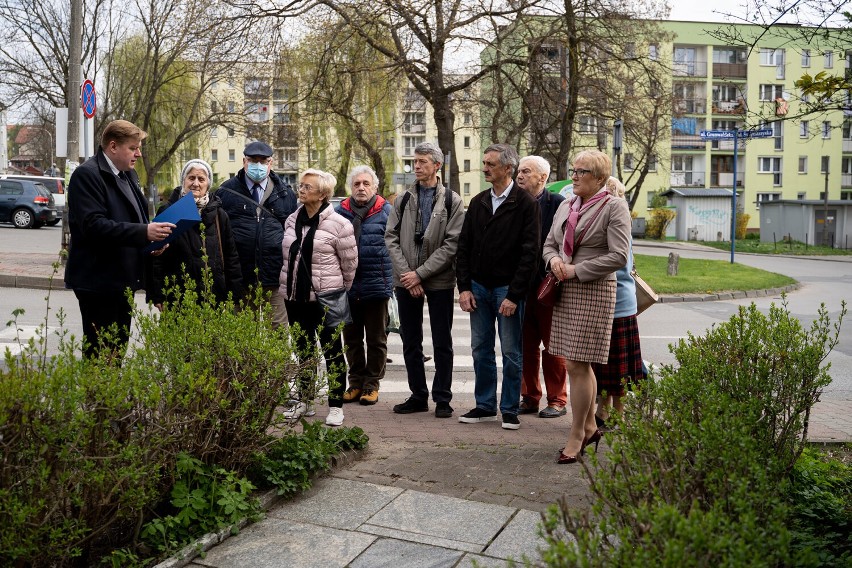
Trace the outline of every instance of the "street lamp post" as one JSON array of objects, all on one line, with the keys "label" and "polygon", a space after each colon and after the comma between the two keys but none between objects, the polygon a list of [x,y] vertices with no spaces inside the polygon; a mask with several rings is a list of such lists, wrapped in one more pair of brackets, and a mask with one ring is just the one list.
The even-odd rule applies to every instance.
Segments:
[{"label": "street lamp post", "polygon": [[823,156],[822,159],[824,167],[824,200],[823,237],[823,243],[825,246],[829,246],[828,226],[829,220],[828,221],[829,181],[829,163],[830,159],[829,156]]}]

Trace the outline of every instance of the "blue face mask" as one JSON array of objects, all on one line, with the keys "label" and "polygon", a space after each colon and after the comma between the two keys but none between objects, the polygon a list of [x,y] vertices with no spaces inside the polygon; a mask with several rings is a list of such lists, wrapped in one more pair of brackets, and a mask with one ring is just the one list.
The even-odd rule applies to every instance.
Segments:
[{"label": "blue face mask", "polygon": [[247,176],[255,182],[259,183],[263,181],[267,177],[268,173],[267,165],[258,163],[250,162],[247,168]]}]

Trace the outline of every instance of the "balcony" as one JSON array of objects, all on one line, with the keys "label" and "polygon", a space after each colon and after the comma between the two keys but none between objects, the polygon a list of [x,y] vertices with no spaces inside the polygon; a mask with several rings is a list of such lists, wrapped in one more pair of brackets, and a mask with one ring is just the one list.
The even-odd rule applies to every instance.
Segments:
[{"label": "balcony", "polygon": [[745,114],[746,110],[745,105],[742,100],[720,101],[713,100],[712,105],[712,113],[717,114],[740,115]]},{"label": "balcony", "polygon": [[[731,172],[727,172],[711,171],[710,176],[710,187],[732,187],[735,175]],[[743,187],[744,173],[742,172],[737,172],[737,187]]]},{"label": "balcony", "polygon": [[702,97],[700,98],[680,98],[673,101],[673,113],[678,114],[706,114],[706,99]]},{"label": "balcony", "polygon": [[691,170],[689,171],[672,171],[670,175],[670,183],[672,187],[699,187],[703,188],[705,185],[705,171]]},{"label": "balcony", "polygon": [[845,189],[852,188],[852,173],[841,173],[841,187]]},{"label": "balcony", "polygon": [[[734,151],[734,140],[712,140],[711,143],[711,150],[726,151]],[[745,139],[739,140],[738,152],[743,152],[746,148]]]},{"label": "balcony", "polygon": [[671,150],[704,150],[706,146],[706,142],[697,135],[683,134],[675,134],[673,131],[671,139]]},{"label": "balcony", "polygon": [[747,64],[743,63],[736,64],[726,63],[713,63],[712,69],[713,77],[722,79],[727,78],[747,78]]},{"label": "balcony", "polygon": [[684,61],[680,62],[676,61],[673,64],[673,75],[677,77],[707,77],[707,61]]},{"label": "balcony", "polygon": [[402,131],[405,133],[421,134],[425,133],[425,124],[419,123],[421,124],[415,124],[403,123],[402,127]]}]

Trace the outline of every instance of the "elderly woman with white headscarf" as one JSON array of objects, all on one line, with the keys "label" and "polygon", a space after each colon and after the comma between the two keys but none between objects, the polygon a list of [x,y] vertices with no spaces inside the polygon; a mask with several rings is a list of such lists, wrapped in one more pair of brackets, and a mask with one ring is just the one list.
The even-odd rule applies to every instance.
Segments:
[{"label": "elderly woman with white headscarf", "polygon": [[200,159],[192,159],[185,164],[181,172],[181,185],[174,189],[167,203],[158,210],[159,214],[191,191],[201,218],[201,223],[183,233],[170,243],[163,253],[154,259],[152,283],[148,291],[148,300],[162,311],[164,303],[169,300],[166,281],[171,277],[183,286],[181,278],[184,272],[195,282],[199,295],[203,289],[202,276],[205,266],[210,268],[213,281],[212,290],[217,301],[225,301],[230,293],[237,302],[244,294],[240,265],[228,215],[221,207],[221,202],[218,197],[209,193],[212,176],[211,165]]}]

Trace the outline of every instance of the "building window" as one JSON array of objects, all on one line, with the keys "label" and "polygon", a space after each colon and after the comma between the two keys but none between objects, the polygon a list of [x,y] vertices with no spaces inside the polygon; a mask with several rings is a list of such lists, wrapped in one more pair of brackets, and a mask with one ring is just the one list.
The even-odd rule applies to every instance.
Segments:
[{"label": "building window", "polygon": [[463,191],[465,196],[469,196],[470,194],[471,183],[464,183],[463,187]]},{"label": "building window", "polygon": [[215,113],[214,114],[218,112],[218,103],[216,100],[212,100],[211,103],[211,113]]},{"label": "building window", "polygon": [[852,200],[852,191],[842,191],[841,190],[840,199],[845,201],[850,200]]},{"label": "building window", "polygon": [[781,194],[776,192],[771,193],[757,193],[756,198],[757,196],[756,207],[759,211],[760,208],[760,204],[764,202],[771,201],[776,201],[781,199]]},{"label": "building window", "polygon": [[821,158],[820,169],[820,173],[823,174],[827,173],[829,171],[830,157],[828,156],[822,156]]},{"label": "building window", "polygon": [[217,127],[213,127],[211,130],[211,138],[217,138],[218,136],[218,129]]},{"label": "building window", "polygon": [[227,103],[227,112],[230,113],[234,113],[235,111],[235,103],[231,101]]},{"label": "building window", "polygon": [[634,168],[634,159],[632,154],[630,153],[625,153],[623,162],[625,171],[626,170],[633,170]]},{"label": "building window", "polygon": [[822,138],[825,139],[830,139],[831,135],[831,122],[829,121],[824,121],[822,124]]},{"label": "building window", "polygon": [[463,171],[466,172],[470,172],[471,170],[471,160],[467,159],[463,161]]},{"label": "building window", "polygon": [[833,68],[833,52],[831,51],[825,51],[824,54],[824,67],[827,69]]},{"label": "building window", "polygon": [[235,160],[235,151],[234,149],[230,149],[228,152],[228,159],[230,162],[234,162]]},{"label": "building window", "polygon": [[798,200],[804,200],[806,197],[806,192],[798,192],[797,197]]},{"label": "building window", "polygon": [[761,125],[763,129],[769,129],[773,131],[772,137],[774,141],[774,150],[783,150],[783,121],[773,121],[773,122],[765,123]]},{"label": "building window", "polygon": [[783,61],[784,49],[760,48],[760,65],[765,66],[774,66],[784,62]]},{"label": "building window", "polygon": [[761,173],[769,173],[773,175],[773,186],[781,186],[781,157],[760,157],[758,160],[758,171]]},{"label": "building window", "polygon": [[465,112],[463,118],[463,124],[468,125],[472,124],[472,114],[469,112]]},{"label": "building window", "polygon": [[779,84],[759,84],[759,101],[773,101],[778,98],[783,98],[783,85]]},{"label": "building window", "polygon": [[471,147],[470,144],[471,139],[470,136],[465,136],[464,139],[464,148],[470,149],[469,148]]},{"label": "building window", "polygon": [[425,112],[408,112],[404,114],[403,121],[403,132],[410,133],[425,133]]},{"label": "building window", "polygon": [[807,138],[809,135],[809,121],[805,120],[803,120],[800,124],[800,137],[803,138]]},{"label": "building window", "polygon": [[657,61],[659,57],[659,53],[658,55],[659,50],[658,45],[654,44],[650,44],[649,47],[649,59],[652,61]]},{"label": "building window", "polygon": [[403,155],[410,156],[414,156],[414,149],[420,144],[425,142],[425,136],[403,136]]},{"label": "building window", "polygon": [[580,133],[588,134],[592,134],[597,132],[596,117],[586,116],[579,116],[579,129]]},{"label": "building window", "polygon": [[852,140],[852,122],[847,120],[843,122],[842,129],[842,137],[844,141]]},{"label": "building window", "polygon": [[650,154],[647,159],[648,161],[648,170],[651,171],[656,171],[657,167],[657,158],[655,154]]},{"label": "building window", "polygon": [[810,50],[808,49],[803,49],[801,55],[801,66],[804,68],[810,67]]},{"label": "building window", "polygon": [[235,132],[234,128],[228,128],[227,132],[229,137],[233,137],[235,136]]},{"label": "building window", "polygon": [[654,201],[654,200],[659,192],[655,191],[648,191],[647,196],[647,206],[650,207]]},{"label": "building window", "polygon": [[309,153],[309,160],[314,163],[319,162],[321,158],[321,154],[320,150],[316,149],[311,149]]},{"label": "building window", "polygon": [[212,149],[211,152],[211,160],[212,162],[216,162],[218,159],[218,150],[216,149]]},{"label": "building window", "polygon": [[807,164],[808,160],[807,156],[799,156],[798,163],[798,172],[801,174],[806,174],[807,172]]},{"label": "building window", "polygon": [[633,42],[626,42],[623,47],[624,53],[625,58],[636,58],[636,44]]}]

